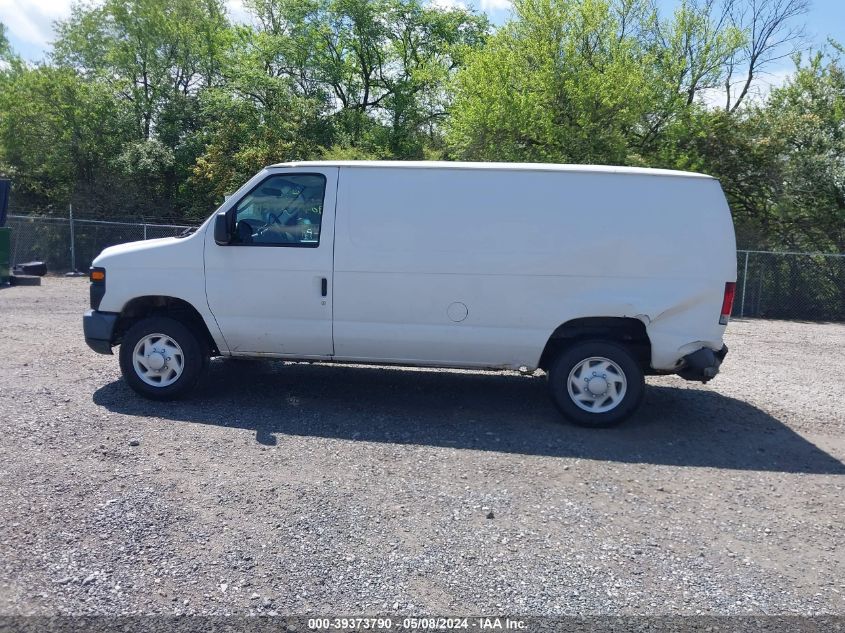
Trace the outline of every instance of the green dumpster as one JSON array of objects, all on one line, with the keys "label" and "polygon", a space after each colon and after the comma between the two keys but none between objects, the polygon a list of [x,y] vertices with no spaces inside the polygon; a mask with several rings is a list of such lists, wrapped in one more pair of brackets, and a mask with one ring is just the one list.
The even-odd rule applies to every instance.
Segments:
[{"label": "green dumpster", "polygon": [[10,269],[10,247],[11,229],[7,227],[0,227],[0,284],[5,284],[9,283]]},{"label": "green dumpster", "polygon": [[0,285],[9,283],[10,269],[10,247],[11,229],[7,227],[0,227]]},{"label": "green dumpster", "polygon": [[10,181],[6,179],[0,179],[0,285],[9,283],[11,262],[10,247],[11,233],[11,229],[5,226],[6,220],[6,214],[10,185]]}]

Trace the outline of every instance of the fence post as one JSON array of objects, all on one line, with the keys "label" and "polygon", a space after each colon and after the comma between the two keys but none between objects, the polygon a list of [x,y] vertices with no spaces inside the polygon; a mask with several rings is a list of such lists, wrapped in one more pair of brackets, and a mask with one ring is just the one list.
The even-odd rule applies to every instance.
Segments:
[{"label": "fence post", "polygon": [[69,216],[70,238],[71,271],[76,273],[75,247],[74,221],[73,216],[72,203],[69,203]]},{"label": "fence post", "polygon": [[741,303],[741,310],[740,317],[742,318],[744,315],[744,306],[745,300],[746,288],[748,269],[749,251],[746,250],[743,278],[742,296]]},{"label": "fence post", "polygon": [[147,225],[145,222],[143,225],[143,238],[146,242],[147,238]]}]

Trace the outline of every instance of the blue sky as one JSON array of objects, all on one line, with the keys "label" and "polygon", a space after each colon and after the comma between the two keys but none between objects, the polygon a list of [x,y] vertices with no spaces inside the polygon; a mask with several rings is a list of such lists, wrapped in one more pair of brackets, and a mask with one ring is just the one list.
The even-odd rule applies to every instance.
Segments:
[{"label": "blue sky", "polygon": [[[0,21],[6,25],[11,43],[16,51],[29,61],[37,61],[43,58],[53,36],[51,23],[68,15],[72,0],[0,0]],[[823,45],[829,36],[845,44],[845,0],[814,0],[805,21],[809,41],[815,48]],[[487,12],[495,23],[500,24],[509,16],[509,0],[431,0],[437,4],[471,6]],[[227,0],[230,12],[236,18],[244,16],[242,0]],[[679,0],[658,0],[663,11],[670,12],[678,5]],[[773,73],[790,69],[791,63],[787,60],[778,68],[772,69]]]},{"label": "blue sky", "polygon": [[[817,48],[826,43],[828,37],[832,37],[841,43],[845,44],[845,0],[810,0],[810,11],[805,17],[806,29],[809,43]],[[658,0],[658,4],[663,12],[669,13],[681,3],[677,0]]]}]

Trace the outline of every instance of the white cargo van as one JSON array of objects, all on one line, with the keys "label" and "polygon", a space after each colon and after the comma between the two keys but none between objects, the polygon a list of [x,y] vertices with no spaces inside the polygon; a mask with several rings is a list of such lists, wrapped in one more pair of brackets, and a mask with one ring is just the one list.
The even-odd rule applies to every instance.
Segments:
[{"label": "white cargo van", "polygon": [[608,427],[634,412],[644,392],[644,374],[672,373],[703,382],[715,376],[726,353],[722,338],[731,309],[736,277],[735,237],[730,213],[718,181],[700,174],[634,168],[528,164],[417,162],[304,162],[273,165],[256,174],[191,235],[111,246],[95,259],[91,272],[91,309],[84,316],[85,341],[97,352],[107,353],[120,344],[120,365],[127,383],[142,396],[164,400],[182,395],[195,385],[212,356],[242,357],[490,369],[546,370],[553,401],[567,418],[579,424]]}]

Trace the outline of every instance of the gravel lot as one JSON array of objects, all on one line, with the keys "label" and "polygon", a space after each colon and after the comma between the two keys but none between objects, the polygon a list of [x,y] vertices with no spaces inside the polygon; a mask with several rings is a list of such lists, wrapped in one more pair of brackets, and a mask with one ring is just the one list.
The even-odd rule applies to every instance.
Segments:
[{"label": "gravel lot", "polygon": [[845,614],[845,325],[757,321],[733,322],[728,329],[729,354],[720,377],[705,386],[670,377],[651,379],[639,416],[619,429],[592,431],[561,424],[546,394],[545,378],[491,373],[218,361],[197,393],[190,400],[162,405],[137,398],[120,380],[116,357],[98,356],[86,347],[80,326],[88,289],[84,279],[46,278],[43,286],[0,289],[0,410],[4,424],[0,463],[0,614],[198,613],[395,614]]}]

